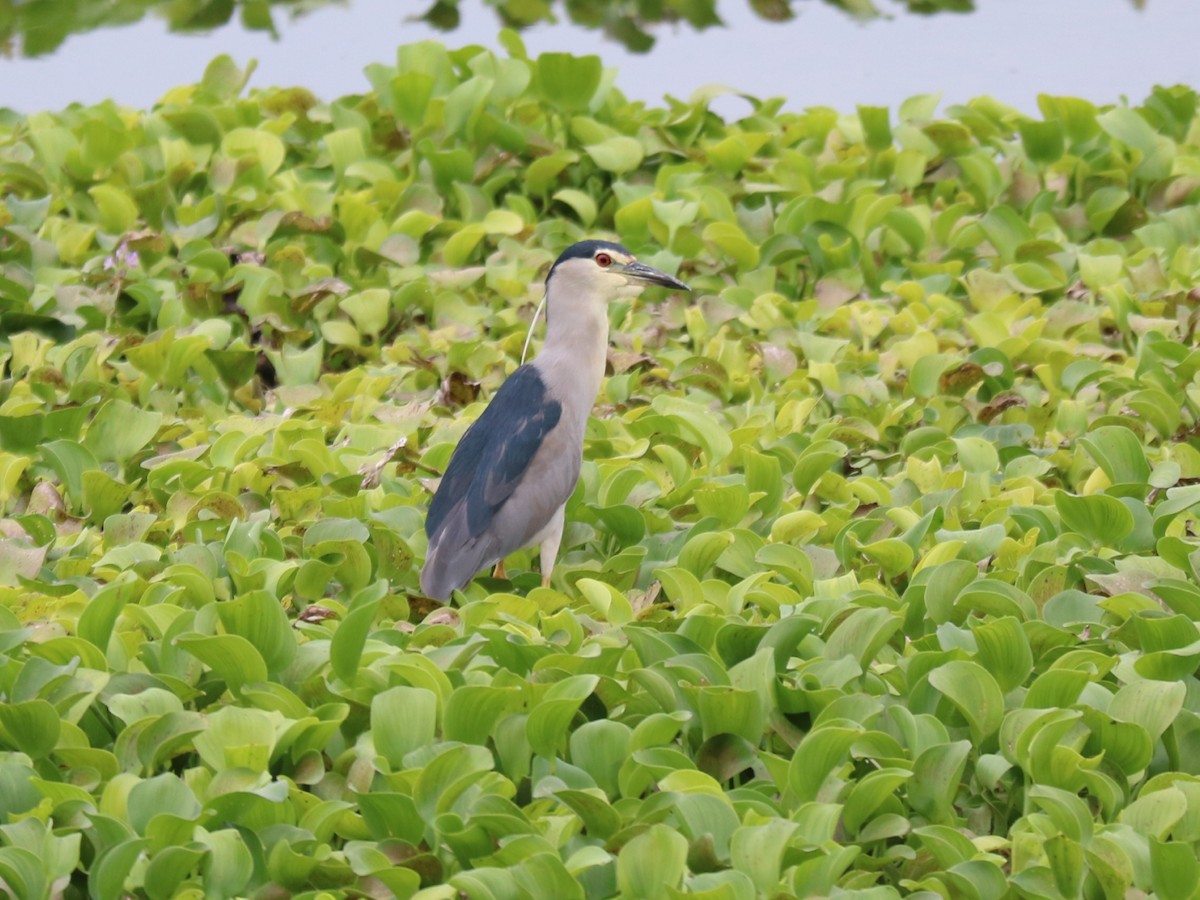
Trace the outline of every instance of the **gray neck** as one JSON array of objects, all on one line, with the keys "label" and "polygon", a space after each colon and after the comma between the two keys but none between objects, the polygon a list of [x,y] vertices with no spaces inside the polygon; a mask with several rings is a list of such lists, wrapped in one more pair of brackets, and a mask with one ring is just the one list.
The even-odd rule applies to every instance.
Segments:
[{"label": "gray neck", "polygon": [[604,375],[608,344],[607,303],[582,291],[573,290],[573,285],[560,282],[556,274],[552,291],[547,299],[547,328],[545,344],[535,361],[552,393],[582,424],[590,413]]}]

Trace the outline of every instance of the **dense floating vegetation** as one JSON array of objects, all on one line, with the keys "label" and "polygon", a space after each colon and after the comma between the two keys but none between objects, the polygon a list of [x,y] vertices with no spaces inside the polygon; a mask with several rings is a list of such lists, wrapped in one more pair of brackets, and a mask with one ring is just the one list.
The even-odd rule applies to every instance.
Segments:
[{"label": "dense floating vegetation", "polygon": [[[18,897],[416,896],[421,898],[894,896],[1189,897],[1195,891],[1200,820],[1200,388],[1194,343],[1200,284],[1200,126],[1192,90],[1159,88],[1138,108],[1043,96],[1037,119],[984,97],[936,116],[933,96],[885,109],[782,111],[780,101],[749,100],[743,119],[722,122],[704,96],[651,108],[624,100],[597,59],[526,55],[510,32],[507,56],[415,44],[369,72],[374,91],[324,104],[302,88],[243,93],[245,74],[224,58],[146,113],[105,105],[0,119],[0,700],[0,879]],[[513,585],[480,578],[452,608],[434,608],[415,594],[428,490],[457,438],[518,359],[545,265],[571,240],[611,233],[697,290],[614,309],[612,367],[590,429],[554,589],[540,589],[524,555],[512,561]]]},{"label": "dense floating vegetation", "polygon": [[[7,2],[0,9],[0,52],[34,57],[53,52],[71,36],[102,28],[133,24],[150,15],[162,17],[171,32],[205,33],[234,22],[247,30],[277,34],[280,18],[304,16],[338,0],[108,0],[99,3],[76,0],[39,0],[35,2]],[[643,53],[654,45],[656,27],[665,23],[683,23],[699,31],[722,24],[718,0],[638,0],[614,4],[608,0],[573,0],[561,3],[550,0],[484,0],[499,23],[517,29],[564,19],[582,27],[598,29],[630,50]],[[923,14],[942,12],[968,12],[974,9],[974,0],[888,0],[879,4],[870,0],[822,0],[827,4],[859,20],[874,19],[900,9]],[[462,23],[461,0],[428,0],[410,10],[397,6],[393,25],[410,15],[442,31],[453,31]],[[768,21],[789,21],[804,4],[793,7],[791,0],[725,0],[726,5],[746,3],[758,17]]]}]

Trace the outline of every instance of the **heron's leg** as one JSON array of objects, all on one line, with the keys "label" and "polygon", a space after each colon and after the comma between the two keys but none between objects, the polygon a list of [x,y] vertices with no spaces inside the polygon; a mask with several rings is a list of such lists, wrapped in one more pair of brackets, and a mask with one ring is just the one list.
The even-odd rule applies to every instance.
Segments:
[{"label": "heron's leg", "polygon": [[542,587],[549,587],[558,551],[560,547],[565,521],[564,506],[559,508],[542,533],[543,537],[540,543],[540,554],[539,561],[542,574]]},{"label": "heron's leg", "polygon": [[493,577],[499,579],[508,580],[508,577],[505,565],[505,562],[502,558],[495,566],[493,572]]}]

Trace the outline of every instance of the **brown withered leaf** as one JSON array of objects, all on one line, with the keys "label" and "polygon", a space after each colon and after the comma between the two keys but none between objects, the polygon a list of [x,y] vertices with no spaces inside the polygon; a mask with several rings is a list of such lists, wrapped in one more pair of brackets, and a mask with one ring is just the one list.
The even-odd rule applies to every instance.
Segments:
[{"label": "brown withered leaf", "polygon": [[266,264],[267,259],[265,254],[259,251],[253,250],[233,251],[231,257],[235,263],[258,266],[262,266]]},{"label": "brown withered leaf", "polygon": [[422,622],[431,614],[444,608],[445,604],[439,601],[416,594],[409,593],[407,597],[409,605],[409,622]]},{"label": "brown withered leaf", "polygon": [[307,313],[322,300],[331,296],[344,296],[350,293],[351,287],[345,282],[340,279],[332,277],[320,279],[294,291],[290,292],[291,301],[290,305],[293,311],[299,314]]},{"label": "brown withered leaf", "polygon": [[760,348],[762,363],[769,377],[776,381],[781,381],[792,375],[798,367],[798,360],[796,354],[790,349],[784,345],[772,343],[763,343]]},{"label": "brown withered leaf", "polygon": [[1099,589],[1104,595],[1113,596],[1123,593],[1139,593],[1157,600],[1159,599],[1150,589],[1148,585],[1160,577],[1160,573],[1146,570],[1133,570],[1108,574],[1085,574],[1085,580]]},{"label": "brown withered leaf", "polygon": [[437,394],[436,403],[453,409],[463,407],[475,401],[480,391],[480,383],[469,380],[463,373],[455,371],[451,373],[442,381]]},{"label": "brown withered leaf", "polygon": [[308,89],[300,87],[292,87],[276,90],[263,96],[261,101],[264,109],[275,116],[291,113],[303,118],[311,108],[317,105],[319,101]]},{"label": "brown withered leaf", "polygon": [[715,735],[707,740],[696,752],[696,763],[700,770],[720,781],[728,781],[740,773],[752,768],[758,761],[754,748],[743,738],[728,733]]},{"label": "brown withered leaf", "polygon": [[362,476],[362,490],[369,490],[379,486],[383,469],[404,450],[407,443],[407,437],[403,436],[391,446],[382,458],[374,463],[364,463],[357,472]]},{"label": "brown withered leaf", "polygon": [[168,241],[163,235],[151,230],[142,230],[127,233],[123,240],[127,249],[139,252],[164,253],[168,248]]},{"label": "brown withered leaf", "polygon": [[413,400],[397,405],[382,405],[371,414],[383,424],[408,432],[424,419],[433,404],[433,400],[425,400]]},{"label": "brown withered leaf", "polygon": [[697,386],[717,396],[725,396],[729,388],[729,376],[723,365],[715,360],[697,356],[685,360],[678,365],[671,374],[671,380],[678,384],[685,384]]},{"label": "brown withered leaf", "polygon": [[651,608],[661,593],[662,585],[660,581],[654,581],[643,594],[631,593],[630,598],[631,605],[635,618],[640,617],[643,612]]},{"label": "brown withered leaf", "polygon": [[1024,408],[1028,406],[1027,401],[1022,397],[1014,393],[1005,393],[995,397],[979,411],[977,418],[982,423],[989,423],[1006,410],[1017,407]]},{"label": "brown withered leaf", "polygon": [[972,387],[982,381],[985,373],[982,367],[975,363],[967,361],[943,372],[939,379],[939,388],[941,392],[962,396]]},{"label": "brown withered leaf", "polygon": [[814,296],[820,308],[825,311],[830,311],[836,309],[858,296],[860,290],[835,278],[821,278],[814,287]]},{"label": "brown withered leaf", "polygon": [[66,505],[59,491],[50,482],[40,481],[32,489],[26,510],[27,513],[43,515],[53,520],[60,520],[66,516]]},{"label": "brown withered leaf", "polygon": [[406,859],[398,865],[413,871],[420,876],[422,884],[437,884],[442,881],[444,871],[442,863],[433,853],[423,852]]},{"label": "brown withered leaf", "polygon": [[456,269],[436,270],[427,271],[426,275],[431,281],[440,286],[463,289],[486,276],[487,270],[485,266],[473,266]]},{"label": "brown withered leaf", "polygon": [[327,216],[312,217],[302,212],[293,210],[284,214],[280,221],[278,228],[291,228],[304,232],[315,233],[328,231],[332,224],[332,219]]},{"label": "brown withered leaf", "polygon": [[443,607],[434,611],[427,615],[424,620],[424,624],[457,626],[461,620],[459,614],[454,608]]},{"label": "brown withered leaf", "polygon": [[609,348],[607,359],[613,375],[621,374],[634,368],[645,369],[652,368],[658,364],[655,359],[647,354],[631,351],[626,351]]},{"label": "brown withered leaf", "polygon": [[324,277],[294,291],[290,292],[292,297],[298,297],[316,294],[322,297],[332,295],[345,296],[351,292],[351,286],[341,279],[334,277]]},{"label": "brown withered leaf", "polygon": [[298,621],[308,623],[315,623],[337,617],[337,613],[325,607],[317,605],[310,605],[298,614]]},{"label": "brown withered leaf", "polygon": [[9,518],[0,519],[0,536],[7,538],[29,540],[30,536],[23,526],[14,520]]}]

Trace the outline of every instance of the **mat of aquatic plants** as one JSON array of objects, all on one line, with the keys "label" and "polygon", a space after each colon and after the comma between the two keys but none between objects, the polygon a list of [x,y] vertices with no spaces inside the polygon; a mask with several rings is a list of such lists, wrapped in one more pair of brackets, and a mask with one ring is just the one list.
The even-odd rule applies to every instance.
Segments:
[{"label": "mat of aquatic plants", "polygon": [[[208,33],[233,24],[245,30],[279,36],[281,24],[331,5],[349,6],[354,0],[106,0],[102,2],[75,0],[5,0],[0,9],[0,55],[34,57],[52,53],[71,38],[99,29],[133,25],[148,17],[161,18],[169,32],[187,34]],[[485,0],[468,5],[467,16],[483,16],[517,29],[565,19],[580,27],[599,30],[631,51],[644,52],[652,48],[663,25],[684,25],[699,30],[722,25],[720,13],[746,4],[763,21],[789,21],[809,4],[790,5],[790,0],[646,0],[628,0],[617,5],[606,0],[572,0],[562,3],[551,0]],[[966,13],[974,10],[973,0],[890,0],[882,4],[872,0],[823,0],[827,4],[858,20],[878,19],[903,11],[927,15],[940,12]],[[380,26],[396,30],[409,20],[421,20],[447,33],[461,26],[464,15],[461,0],[423,0],[395,6],[395,14]],[[1104,0],[1108,3],[1123,3],[1131,0]]]},{"label": "mat of aquatic plants", "polygon": [[[1192,898],[1200,881],[1200,350],[1200,119],[1193,90],[1161,87],[1136,107],[1045,96],[1034,118],[985,97],[938,112],[936,97],[915,97],[896,109],[782,111],[782,101],[747,99],[740,120],[716,117],[706,95],[649,106],[625,100],[597,58],[528,55],[509,32],[504,53],[418,44],[369,69],[371,92],[324,103],[302,88],[243,91],[246,73],[224,58],[148,112],[103,105],[0,119],[0,888],[17,898],[415,897],[422,900],[550,898],[1005,897]],[[517,363],[548,263],[574,239],[613,236],[695,289],[613,306],[610,371],[597,402],[554,583],[544,590],[531,553],[510,558],[511,583],[482,576],[445,608],[419,597],[424,509],[456,441]]]}]

